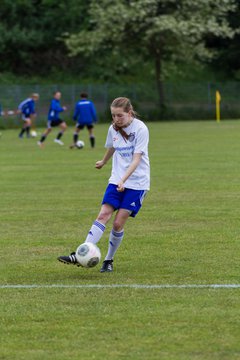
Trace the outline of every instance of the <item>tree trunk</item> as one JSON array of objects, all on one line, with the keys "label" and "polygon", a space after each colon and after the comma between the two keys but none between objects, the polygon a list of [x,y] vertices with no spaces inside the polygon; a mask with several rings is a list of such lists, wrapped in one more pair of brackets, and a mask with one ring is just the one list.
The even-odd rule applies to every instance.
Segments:
[{"label": "tree trunk", "polygon": [[158,94],[159,99],[158,100],[160,109],[160,113],[161,112],[165,110],[165,100],[163,84],[162,77],[162,69],[161,56],[159,52],[155,54],[155,64],[156,82]]}]

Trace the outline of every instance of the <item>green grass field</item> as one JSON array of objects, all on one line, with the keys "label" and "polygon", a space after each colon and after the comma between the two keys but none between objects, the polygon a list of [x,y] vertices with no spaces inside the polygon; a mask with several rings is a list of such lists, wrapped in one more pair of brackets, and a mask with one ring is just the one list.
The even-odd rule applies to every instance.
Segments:
[{"label": "green grass field", "polygon": [[[101,274],[98,267],[91,269],[84,269],[59,263],[55,258],[75,250],[85,237],[97,215],[110,172],[110,164],[101,170],[94,169],[95,162],[103,156],[107,125],[96,126],[97,145],[95,149],[89,148],[86,129],[80,137],[87,143],[83,150],[69,150],[67,145],[71,144],[72,128],[64,136],[65,148],[53,143],[54,133],[50,134],[44,149],[38,149],[35,139],[18,140],[16,130],[4,130],[0,139],[0,237],[1,243],[0,268],[1,337],[0,360],[104,359],[189,360],[240,359],[240,308],[239,304],[240,288],[239,256],[240,222],[240,121],[224,121],[219,124],[211,122],[150,123],[151,189],[138,216],[130,220],[125,228],[125,238],[115,258],[113,274]],[[108,235],[111,228],[110,223],[99,245],[103,258],[107,250]],[[227,287],[206,287],[212,284],[221,284]],[[234,288],[226,285],[239,285]]]}]

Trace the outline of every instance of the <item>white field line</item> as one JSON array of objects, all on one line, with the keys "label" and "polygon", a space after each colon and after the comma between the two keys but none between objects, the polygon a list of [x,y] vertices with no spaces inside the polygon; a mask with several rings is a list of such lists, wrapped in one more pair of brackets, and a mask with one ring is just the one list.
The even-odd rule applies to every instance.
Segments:
[{"label": "white field line", "polygon": [[0,289],[66,289],[108,289],[118,288],[139,289],[197,289],[240,289],[240,284],[178,284],[180,285],[174,284],[142,284],[88,284],[70,285],[60,284],[0,284]]}]

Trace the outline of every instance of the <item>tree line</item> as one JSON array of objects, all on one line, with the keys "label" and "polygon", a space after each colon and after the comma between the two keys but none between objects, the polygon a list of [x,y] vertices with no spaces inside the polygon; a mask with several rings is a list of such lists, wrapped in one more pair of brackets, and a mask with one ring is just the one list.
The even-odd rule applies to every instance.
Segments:
[{"label": "tree line", "polygon": [[167,70],[171,64],[176,67],[182,64],[215,63],[227,72],[229,77],[237,77],[239,69],[239,48],[240,8],[239,1],[234,0],[81,0],[2,0],[0,8],[0,72],[12,72],[16,74],[48,76],[54,70],[76,74],[104,81],[119,81],[122,75],[128,75],[133,78],[137,71],[145,78],[146,69],[153,75],[156,81],[159,94],[159,106],[164,108],[164,100],[163,81],[168,76]]}]

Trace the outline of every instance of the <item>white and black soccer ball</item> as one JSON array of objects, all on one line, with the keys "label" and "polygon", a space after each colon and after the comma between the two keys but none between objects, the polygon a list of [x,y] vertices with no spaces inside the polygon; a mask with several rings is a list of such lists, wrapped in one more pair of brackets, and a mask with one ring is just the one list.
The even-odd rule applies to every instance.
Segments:
[{"label": "white and black soccer ball", "polygon": [[79,149],[82,149],[85,145],[84,141],[80,140],[79,139],[76,143],[76,147]]},{"label": "white and black soccer ball", "polygon": [[35,138],[36,136],[37,138],[37,132],[35,130],[31,130],[31,137]]},{"label": "white and black soccer ball", "polygon": [[94,244],[88,242],[80,245],[78,247],[76,251],[76,258],[79,264],[84,267],[88,268],[95,267],[99,262],[101,258],[101,253],[99,248]]}]

